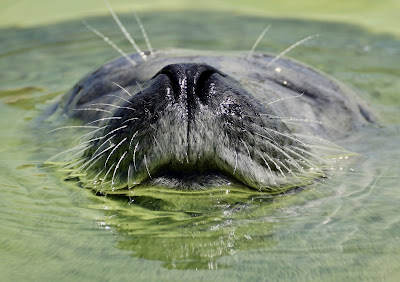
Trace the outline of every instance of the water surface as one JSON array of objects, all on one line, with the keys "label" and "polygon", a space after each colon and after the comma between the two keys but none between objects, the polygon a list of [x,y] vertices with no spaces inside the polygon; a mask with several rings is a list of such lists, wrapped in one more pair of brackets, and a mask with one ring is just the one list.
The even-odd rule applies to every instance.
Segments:
[{"label": "water surface", "polygon": [[[377,34],[353,25],[317,21],[268,18],[220,13],[184,12],[147,13],[140,14],[154,47],[159,49],[171,47],[204,50],[248,50],[267,24],[273,27],[258,47],[258,51],[277,53],[304,37],[314,34],[322,34],[319,38],[308,42],[289,53],[291,57],[320,69],[344,83],[369,102],[380,118],[380,125],[365,128],[344,140],[338,140],[341,146],[358,154],[339,161],[330,177],[299,192],[274,197],[222,187],[205,193],[182,194],[171,191],[146,191],[132,203],[125,198],[96,196],[91,190],[81,188],[78,179],[64,180],[66,174],[42,165],[43,161],[67,148],[79,132],[61,131],[51,134],[46,132],[63,124],[62,119],[38,121],[46,108],[85,74],[119,55],[76,20],[29,28],[3,28],[0,32],[1,51],[0,56],[1,81],[0,92],[0,192],[1,196],[0,243],[0,271],[4,280],[52,280],[56,277],[61,280],[147,280],[161,278],[169,280],[199,279],[232,280],[322,280],[327,281],[350,280],[394,280],[400,278],[400,194],[398,189],[400,104],[399,91],[400,41],[390,34]],[[86,20],[108,36],[126,51],[131,50],[109,15]],[[121,15],[122,20],[127,23],[132,34],[140,34],[131,15]],[[145,46],[142,38],[138,36],[139,45]]]}]

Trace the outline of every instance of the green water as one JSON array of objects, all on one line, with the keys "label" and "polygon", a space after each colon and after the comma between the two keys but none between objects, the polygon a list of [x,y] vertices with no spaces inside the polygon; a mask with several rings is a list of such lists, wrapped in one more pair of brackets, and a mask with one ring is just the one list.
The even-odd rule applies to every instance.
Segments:
[{"label": "green water", "polygon": [[[185,194],[147,190],[131,204],[124,198],[95,196],[92,191],[80,188],[78,180],[63,181],[65,175],[52,168],[41,166],[42,162],[53,155],[66,149],[77,132],[60,132],[51,135],[46,132],[62,124],[61,120],[42,122],[37,119],[60,93],[64,92],[85,74],[119,55],[76,20],[29,28],[3,28],[0,32],[0,127],[1,131],[0,148],[0,270],[2,281],[31,280],[45,281],[62,280],[196,280],[264,280],[337,281],[346,280],[379,281],[400,279],[400,204],[399,182],[400,84],[400,41],[390,34],[374,33],[348,24],[234,15],[223,13],[181,12],[157,13],[145,12],[141,17],[155,48],[186,48],[204,50],[248,50],[267,24],[273,27],[258,47],[259,51],[277,53],[298,40],[313,34],[322,35],[291,52],[290,56],[324,71],[346,84],[369,102],[381,120],[382,127],[366,128],[344,140],[340,140],[340,145],[359,154],[349,160],[342,160],[330,177],[300,192],[272,197],[247,191],[239,191],[225,187],[202,193]],[[125,50],[131,50],[109,16],[86,19],[89,23],[99,29]],[[133,34],[139,34],[139,29],[130,15],[121,15]],[[138,36],[138,43],[144,47],[144,41]]]}]

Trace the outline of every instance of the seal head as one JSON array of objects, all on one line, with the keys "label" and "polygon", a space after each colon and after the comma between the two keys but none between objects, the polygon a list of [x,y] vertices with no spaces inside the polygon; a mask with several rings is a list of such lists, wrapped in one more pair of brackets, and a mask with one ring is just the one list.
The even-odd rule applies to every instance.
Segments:
[{"label": "seal head", "polygon": [[[312,69],[287,60],[278,60],[276,66],[269,66],[272,57],[262,56],[259,60],[245,61],[241,58],[222,56],[178,56],[167,52],[133,69],[122,58],[108,63],[81,81],[68,93],[60,104],[68,116],[99,125],[92,137],[84,143],[87,147],[81,159],[82,164],[78,170],[96,190],[131,188],[140,185],[160,185],[183,189],[199,189],[211,186],[227,184],[234,181],[259,190],[279,193],[288,189],[304,185],[323,174],[321,168],[328,159],[311,148],[316,139],[306,140],[299,135],[317,131],[320,137],[329,137],[332,114],[346,113],[337,119],[336,125],[344,124],[340,130],[347,133],[362,116],[357,109],[358,104],[350,99],[341,87]],[[299,126],[299,120],[320,120],[314,124],[306,123],[306,128]],[[287,117],[292,117],[292,127]],[[277,68],[285,70],[281,75]],[[328,119],[330,124],[323,124]]]}]

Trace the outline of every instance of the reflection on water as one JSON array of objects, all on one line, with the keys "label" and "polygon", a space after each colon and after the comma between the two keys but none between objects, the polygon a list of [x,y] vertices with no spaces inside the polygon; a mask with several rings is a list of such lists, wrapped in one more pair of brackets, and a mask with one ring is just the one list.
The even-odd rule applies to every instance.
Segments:
[{"label": "reflection on water", "polygon": [[[374,103],[386,127],[364,129],[341,142],[342,146],[359,154],[347,160],[342,160],[331,176],[303,190],[273,197],[231,187],[223,187],[210,191],[192,194],[155,190],[137,191],[134,198],[96,196],[89,190],[80,188],[78,179],[64,180],[65,174],[41,165],[42,161],[69,147],[71,142],[79,133],[71,130],[49,134],[45,132],[64,124],[62,120],[37,121],[39,117],[58,95],[69,88],[86,73],[118,55],[77,21],[32,29],[7,29],[1,31],[0,69],[8,71],[2,73],[0,92],[0,125],[2,136],[0,143],[0,192],[2,197],[0,228],[0,269],[6,278],[48,280],[56,275],[66,280],[77,278],[84,279],[120,280],[135,277],[144,280],[162,276],[166,279],[204,278],[237,279],[262,279],[341,280],[345,279],[380,280],[398,276],[400,220],[398,204],[400,197],[397,188],[399,165],[399,123],[398,104],[400,43],[388,35],[374,35],[356,27],[331,23],[267,19],[216,14],[186,13],[144,14],[142,18],[155,48],[169,47],[222,50],[248,50],[266,24],[271,23],[273,27],[257,49],[267,52],[279,52],[298,40],[311,34],[323,34],[320,38],[294,50],[291,56],[323,70],[343,81],[366,99]],[[108,35],[125,50],[130,50],[110,17],[88,19],[89,23]],[[129,27],[132,34],[140,34],[139,27]],[[131,16],[122,16],[124,22],[132,22]],[[144,46],[144,42],[138,35],[138,43]]]}]

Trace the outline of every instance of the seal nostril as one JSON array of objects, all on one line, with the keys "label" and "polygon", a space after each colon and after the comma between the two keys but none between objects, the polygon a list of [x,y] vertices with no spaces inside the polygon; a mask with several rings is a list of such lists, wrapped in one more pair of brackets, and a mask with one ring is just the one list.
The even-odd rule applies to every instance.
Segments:
[{"label": "seal nostril", "polygon": [[207,82],[213,74],[217,73],[223,76],[218,70],[206,64],[189,63],[191,64],[171,64],[166,66],[156,74],[156,76],[163,75],[167,76],[170,82],[175,95],[179,96],[184,95],[188,100],[192,100],[196,95],[202,102],[206,102],[209,92],[206,88],[207,86]]},{"label": "seal nostril", "polygon": [[170,66],[166,66],[168,67],[164,67],[160,72],[158,72],[156,76],[161,75],[165,75],[167,76],[171,83],[172,88],[175,95],[180,95],[181,91],[180,87],[179,76],[177,76],[177,74]]},{"label": "seal nostril", "polygon": [[208,69],[204,71],[203,71],[197,79],[197,80],[195,83],[195,93],[204,104],[207,100],[207,99],[209,92],[206,88],[207,86],[206,84],[209,80],[211,76],[215,73],[216,73],[216,70],[212,69]]}]

